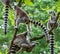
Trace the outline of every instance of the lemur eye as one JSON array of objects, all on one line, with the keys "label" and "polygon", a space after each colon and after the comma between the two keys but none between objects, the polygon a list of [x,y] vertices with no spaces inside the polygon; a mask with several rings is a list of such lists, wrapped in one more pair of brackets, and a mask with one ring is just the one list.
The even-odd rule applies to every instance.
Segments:
[{"label": "lemur eye", "polygon": [[49,14],[54,14],[55,13],[52,9],[51,11],[50,9]]},{"label": "lemur eye", "polygon": [[50,11],[49,14],[53,13],[54,12]]}]

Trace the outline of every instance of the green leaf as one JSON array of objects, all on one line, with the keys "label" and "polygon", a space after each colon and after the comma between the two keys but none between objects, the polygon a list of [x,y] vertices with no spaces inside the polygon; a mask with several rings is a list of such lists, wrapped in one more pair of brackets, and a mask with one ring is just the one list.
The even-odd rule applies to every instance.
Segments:
[{"label": "green leaf", "polygon": [[29,0],[24,0],[25,4],[29,6],[33,6],[33,3]]},{"label": "green leaf", "polygon": [[0,52],[0,54],[2,54],[2,52]]},{"label": "green leaf", "polygon": [[12,10],[9,12],[9,19],[11,24],[14,25],[14,14]]},{"label": "green leaf", "polygon": [[60,0],[59,0],[57,4],[57,12],[60,12]]},{"label": "green leaf", "polygon": [[54,10],[56,7],[57,6],[53,6],[52,9]]},{"label": "green leaf", "polygon": [[16,0],[18,2],[21,0]]}]

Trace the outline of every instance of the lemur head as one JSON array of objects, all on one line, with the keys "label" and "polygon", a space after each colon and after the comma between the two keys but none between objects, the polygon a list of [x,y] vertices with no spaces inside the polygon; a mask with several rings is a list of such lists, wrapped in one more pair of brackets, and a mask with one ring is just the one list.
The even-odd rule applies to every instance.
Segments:
[{"label": "lemur head", "polygon": [[12,7],[14,11],[17,7],[18,5],[18,3],[17,2],[14,2]]},{"label": "lemur head", "polygon": [[55,16],[56,15],[54,10],[50,10],[49,13],[51,16]]}]

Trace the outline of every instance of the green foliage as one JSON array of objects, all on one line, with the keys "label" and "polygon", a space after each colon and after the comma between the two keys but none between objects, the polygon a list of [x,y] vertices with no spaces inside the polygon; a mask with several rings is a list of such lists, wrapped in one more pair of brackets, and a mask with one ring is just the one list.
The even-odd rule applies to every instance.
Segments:
[{"label": "green foliage", "polygon": [[[46,27],[46,24],[49,19],[49,13],[48,15],[49,10],[52,10],[50,9],[55,10],[56,14],[58,14],[56,13],[60,11],[60,0],[22,0],[23,4],[22,2],[21,4],[21,8],[27,12],[30,18],[30,19],[34,20],[39,21],[43,24],[45,24]],[[3,17],[5,10],[5,8],[1,2],[0,5],[0,54],[7,54],[9,46],[13,36],[14,28],[14,12],[11,8],[9,11],[8,25],[8,34],[6,35],[4,35],[3,20],[4,20]],[[29,53],[25,52],[22,54],[39,54],[45,51],[48,53],[46,54],[49,54],[49,46],[46,42],[46,38],[42,38],[44,39],[38,40],[39,44],[37,45],[36,46],[32,51],[32,52]],[[56,54],[60,53],[60,42],[59,44],[60,40],[60,36],[59,38],[60,34],[59,31],[60,33],[60,27],[58,27],[55,31],[55,35],[54,33],[55,37],[55,54]],[[32,25],[32,29],[33,33],[32,31],[32,37],[38,36],[43,34],[43,32],[41,28],[39,27],[34,27],[33,23]],[[22,32],[26,31],[26,26],[21,24],[19,27],[19,29],[18,33],[22,33]],[[8,46],[7,49],[4,50],[2,46],[4,45],[7,45]],[[21,0],[17,0],[15,1],[20,2]],[[20,54],[20,53],[21,52],[17,53]],[[60,22],[60,19],[59,20]]]},{"label": "green foliage", "polygon": [[24,0],[25,4],[31,6],[34,4],[29,0]]}]

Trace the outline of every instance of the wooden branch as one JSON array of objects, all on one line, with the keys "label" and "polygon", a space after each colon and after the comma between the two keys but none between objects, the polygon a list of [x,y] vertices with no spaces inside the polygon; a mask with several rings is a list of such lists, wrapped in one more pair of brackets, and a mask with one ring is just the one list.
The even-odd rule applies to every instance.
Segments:
[{"label": "wooden branch", "polygon": [[31,37],[30,41],[35,41],[43,38],[44,37],[46,36],[44,35],[41,36],[32,38]]},{"label": "wooden branch", "polygon": [[11,43],[8,54],[10,54],[10,50],[12,45],[17,33],[18,29],[15,29],[13,38],[11,42]]},{"label": "wooden branch", "polygon": [[[42,39],[44,36],[45,38],[45,34],[42,35],[38,37],[34,37],[30,39],[30,41],[34,41]],[[53,34],[52,30],[55,28],[53,26],[49,32],[49,34]]]},{"label": "wooden branch", "polygon": [[23,2],[22,1],[24,0],[20,0],[18,4],[18,5],[20,8]]},{"label": "wooden branch", "polygon": [[59,11],[56,18],[56,22],[58,20],[60,13]]}]

